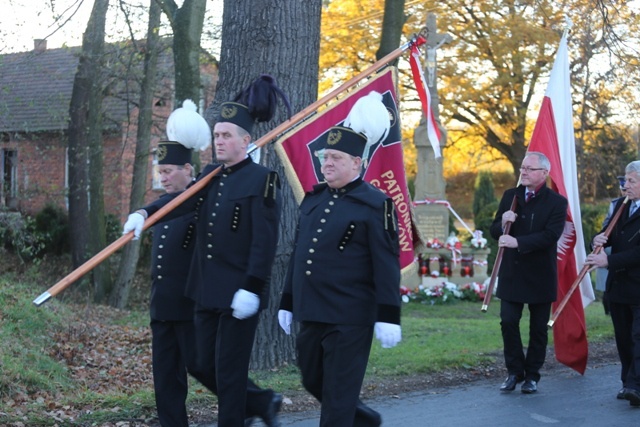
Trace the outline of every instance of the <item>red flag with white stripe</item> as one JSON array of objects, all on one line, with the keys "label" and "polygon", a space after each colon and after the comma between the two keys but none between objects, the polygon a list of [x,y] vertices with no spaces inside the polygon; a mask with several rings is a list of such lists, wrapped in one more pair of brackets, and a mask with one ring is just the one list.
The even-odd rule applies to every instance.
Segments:
[{"label": "red flag with white stripe", "polygon": [[427,87],[422,67],[420,65],[420,54],[417,44],[411,44],[410,64],[413,78],[422,106],[423,112],[427,126],[427,137],[433,149],[436,158],[441,157],[440,146],[441,133],[436,121],[434,113],[431,107],[431,100],[430,93]]},{"label": "red flag with white stripe", "polygon": [[[564,232],[558,243],[558,301],[561,301],[575,280],[586,258],[582,229],[577,177],[574,130],[573,125],[568,51],[566,30],[560,43],[546,92],[532,136],[528,150],[542,152],[549,158],[551,165],[550,176],[553,188],[568,199],[568,210]],[[588,352],[584,307],[595,299],[589,276],[587,274],[579,287],[580,292],[574,292],[565,308],[554,324],[553,328],[556,359],[567,366],[583,374],[586,368]],[[558,302],[553,305],[554,311]]]}]

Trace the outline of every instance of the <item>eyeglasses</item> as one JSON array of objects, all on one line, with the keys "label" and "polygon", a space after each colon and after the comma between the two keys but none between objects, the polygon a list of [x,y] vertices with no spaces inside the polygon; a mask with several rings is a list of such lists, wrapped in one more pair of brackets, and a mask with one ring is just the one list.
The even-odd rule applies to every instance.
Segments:
[{"label": "eyeglasses", "polygon": [[539,168],[525,167],[521,167],[518,169],[522,172],[526,172],[528,173],[533,171],[546,170],[546,168]]}]

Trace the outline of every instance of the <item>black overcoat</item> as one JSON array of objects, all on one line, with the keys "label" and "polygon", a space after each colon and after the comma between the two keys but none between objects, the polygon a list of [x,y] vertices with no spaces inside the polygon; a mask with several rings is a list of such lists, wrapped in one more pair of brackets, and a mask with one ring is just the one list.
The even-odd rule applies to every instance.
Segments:
[{"label": "black overcoat", "polygon": [[505,248],[498,276],[497,297],[506,301],[530,304],[552,303],[557,299],[557,271],[558,241],[562,236],[566,221],[568,201],[564,197],[544,185],[537,191],[535,197],[525,204],[525,187],[521,185],[505,191],[490,230],[492,237],[497,240],[503,234],[502,225],[502,214],[510,208],[515,195],[517,202],[515,210],[517,218],[511,226],[509,234],[518,240],[518,248]]},{"label": "black overcoat", "polygon": [[624,210],[609,237],[606,247],[611,247],[611,253],[608,257],[608,275],[606,289],[609,301],[623,304],[640,305],[640,208],[629,218],[629,208],[630,202],[624,206],[622,198],[617,201],[614,214],[620,209]]}]

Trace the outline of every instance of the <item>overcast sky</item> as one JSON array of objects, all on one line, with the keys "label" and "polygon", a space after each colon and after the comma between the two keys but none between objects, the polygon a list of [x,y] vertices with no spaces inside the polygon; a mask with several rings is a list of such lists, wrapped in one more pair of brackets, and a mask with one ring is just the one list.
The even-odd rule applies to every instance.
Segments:
[{"label": "overcast sky", "polygon": [[[82,41],[82,34],[85,30],[94,0],[0,0],[2,11],[0,15],[0,54],[24,51],[33,49],[35,39],[47,39],[47,48],[57,48],[64,45],[73,46],[79,46]],[[116,8],[118,0],[111,0],[107,29],[119,28],[124,30],[125,25],[122,13]],[[207,14],[221,18],[222,0],[207,0]],[[138,21],[138,27],[133,30],[139,32],[136,37],[144,37],[146,33],[146,16]],[[148,8],[149,0],[125,0],[128,4],[136,6],[143,11]],[[126,38],[127,34],[118,35],[114,33],[114,39],[121,39]],[[184,1],[178,0],[180,6]]]}]

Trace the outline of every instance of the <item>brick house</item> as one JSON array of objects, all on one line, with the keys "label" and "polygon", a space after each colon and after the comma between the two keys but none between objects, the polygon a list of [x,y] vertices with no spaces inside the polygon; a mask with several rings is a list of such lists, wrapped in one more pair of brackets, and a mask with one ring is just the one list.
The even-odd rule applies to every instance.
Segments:
[{"label": "brick house", "polygon": [[[67,209],[68,171],[67,155],[69,107],[80,47],[46,49],[46,40],[36,40],[32,51],[0,55],[0,209],[16,210],[33,216],[48,203]],[[108,213],[124,218],[129,210],[129,200],[136,140],[138,89],[137,81],[140,77],[142,52],[136,52],[130,44],[111,44],[104,46],[109,58],[106,73],[109,82],[103,106],[104,187],[105,205]],[[153,158],[157,142],[165,137],[164,130],[167,117],[174,110],[173,87],[173,56],[169,46],[158,55],[158,86],[154,100],[152,136],[146,202],[155,199],[163,191],[154,177]],[[211,63],[203,65],[201,71],[202,90],[201,110],[212,101],[217,79],[217,65],[212,58]],[[209,149],[200,156],[203,163],[211,161],[211,153]],[[138,66],[124,68],[130,58],[138,59]],[[170,42],[165,40],[163,45],[170,46]]]}]

